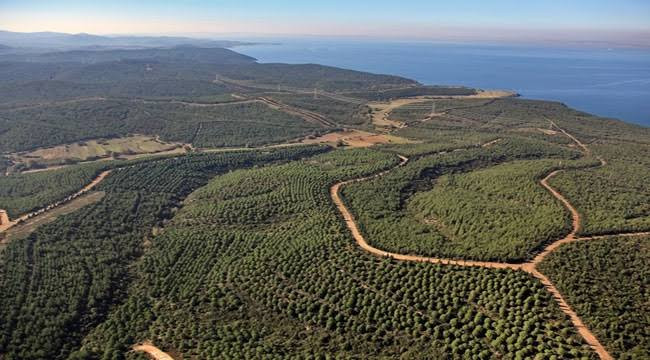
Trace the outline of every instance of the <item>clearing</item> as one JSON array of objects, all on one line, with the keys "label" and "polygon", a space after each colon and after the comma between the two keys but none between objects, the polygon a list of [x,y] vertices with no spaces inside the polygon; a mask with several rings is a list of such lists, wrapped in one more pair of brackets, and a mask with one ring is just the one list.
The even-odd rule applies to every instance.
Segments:
[{"label": "clearing", "polygon": [[154,137],[141,135],[135,135],[126,137],[110,139],[99,139],[84,141],[47,148],[43,148],[11,155],[10,157],[15,164],[22,164],[24,168],[40,170],[39,168],[100,159],[106,159],[117,157],[130,159],[139,156],[151,154],[170,153],[182,153],[186,151],[184,144],[176,143],[168,143]]},{"label": "clearing", "polygon": [[372,123],[378,128],[388,129],[393,128],[401,128],[406,127],[406,123],[398,120],[390,120],[389,115],[395,108],[416,103],[424,102],[433,99],[492,99],[517,96],[516,92],[501,90],[479,90],[473,95],[436,96],[421,96],[395,99],[388,102],[377,102],[367,103],[372,110]]},{"label": "clearing", "polygon": [[379,134],[358,130],[345,130],[330,133],[317,137],[304,139],[301,143],[306,144],[318,144],[323,143],[333,145],[341,144],[352,147],[367,147],[379,144],[399,144],[414,143],[414,141],[398,136],[387,134]]}]

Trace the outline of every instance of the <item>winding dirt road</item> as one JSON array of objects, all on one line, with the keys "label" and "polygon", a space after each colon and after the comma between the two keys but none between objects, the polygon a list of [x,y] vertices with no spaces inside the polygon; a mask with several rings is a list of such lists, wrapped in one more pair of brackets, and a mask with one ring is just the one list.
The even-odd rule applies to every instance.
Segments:
[{"label": "winding dirt road", "polygon": [[[356,242],[362,249],[376,256],[387,257],[402,261],[427,262],[436,264],[519,270],[528,272],[539,280],[551,294],[558,304],[560,308],[570,319],[575,328],[585,341],[598,355],[602,360],[609,360],[613,358],[570,306],[548,277],[537,270],[536,266],[550,253],[565,243],[602,238],[598,236],[578,238],[576,235],[580,228],[581,220],[580,215],[573,205],[560,193],[548,184],[549,180],[563,170],[553,171],[540,181],[541,186],[547,189],[572,215],[572,231],[563,238],[550,244],[531,260],[522,264],[461,260],[419,256],[415,255],[401,254],[385,251],[374,247],[367,242],[359,229],[354,217],[343,201],[340,195],[340,189],[347,184],[364,181],[381,176],[395,169],[404,165],[408,162],[408,158],[398,154],[401,161],[398,165],[391,169],[373,175],[341,182],[334,184],[330,189],[330,195]],[[553,125],[575,142],[587,155],[591,154],[590,150],[581,142],[551,121]],[[620,234],[624,236],[641,236],[649,233],[634,233]],[[599,157],[601,167],[606,165],[606,161]],[[601,237],[617,236],[615,234]]]}]

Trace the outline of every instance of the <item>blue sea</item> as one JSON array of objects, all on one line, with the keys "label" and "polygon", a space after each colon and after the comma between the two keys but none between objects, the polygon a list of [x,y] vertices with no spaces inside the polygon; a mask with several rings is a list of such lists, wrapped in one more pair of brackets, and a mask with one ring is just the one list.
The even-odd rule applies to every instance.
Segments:
[{"label": "blue sea", "polygon": [[277,39],[278,43],[236,47],[234,50],[256,58],[261,62],[304,63],[315,63],[371,72],[398,75],[414,79],[425,84],[463,85],[487,89],[503,89],[514,90],[526,98],[553,100],[562,102],[574,108],[595,114],[650,126],[650,49],[575,48],[427,43],[384,42],[367,40]]}]

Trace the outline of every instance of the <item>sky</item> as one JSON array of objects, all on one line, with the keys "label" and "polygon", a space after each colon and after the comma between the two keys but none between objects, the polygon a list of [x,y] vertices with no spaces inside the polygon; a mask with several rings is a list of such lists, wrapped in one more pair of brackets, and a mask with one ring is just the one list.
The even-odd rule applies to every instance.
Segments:
[{"label": "sky", "polygon": [[481,0],[451,1],[421,0],[399,1],[374,0],[370,1],[334,0],[321,1],[255,0],[224,1],[216,0],[183,0],[165,1],[143,0],[0,0],[0,29],[25,32],[48,31],[103,34],[154,34],[208,36],[223,34],[348,36],[355,37],[400,38],[443,40],[516,40],[613,41],[634,44],[650,44],[650,0]]}]

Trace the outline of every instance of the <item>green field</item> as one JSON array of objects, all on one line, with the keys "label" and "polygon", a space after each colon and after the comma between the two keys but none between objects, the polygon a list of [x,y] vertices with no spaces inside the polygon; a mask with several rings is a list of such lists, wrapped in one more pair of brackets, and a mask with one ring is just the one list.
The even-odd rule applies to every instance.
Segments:
[{"label": "green field", "polygon": [[13,170],[26,169],[37,169],[43,167],[69,164],[86,161],[124,157],[132,157],[142,155],[157,153],[182,153],[186,151],[181,144],[167,143],[148,136],[143,136],[129,136],[121,138],[90,140],[71,144],[61,145],[49,148],[38,149],[33,151],[19,153],[11,156],[11,160],[15,165]]}]

